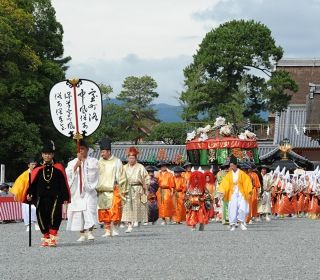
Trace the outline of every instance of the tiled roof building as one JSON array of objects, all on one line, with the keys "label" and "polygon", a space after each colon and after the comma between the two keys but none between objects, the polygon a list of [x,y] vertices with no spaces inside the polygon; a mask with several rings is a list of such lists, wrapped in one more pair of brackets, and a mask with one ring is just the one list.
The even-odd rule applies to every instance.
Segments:
[{"label": "tiled roof building", "polygon": [[[289,72],[300,88],[297,93],[288,92],[288,94],[292,94],[292,98],[288,107],[287,110],[276,115],[275,120],[275,131],[273,144],[278,145],[284,138],[288,138],[293,147],[293,151],[306,158],[316,163],[320,161],[320,146],[318,142],[313,140],[304,134],[305,131],[307,110],[306,102],[309,94],[309,84],[320,84],[320,59],[283,59],[278,62],[276,69],[279,70],[285,70]],[[319,121],[319,128],[320,126],[320,119]]]}]

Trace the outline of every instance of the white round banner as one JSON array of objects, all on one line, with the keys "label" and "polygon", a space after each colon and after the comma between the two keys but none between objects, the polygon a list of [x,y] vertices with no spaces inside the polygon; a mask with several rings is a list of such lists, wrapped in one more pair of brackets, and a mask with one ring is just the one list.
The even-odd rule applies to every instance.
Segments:
[{"label": "white round banner", "polygon": [[57,130],[64,135],[70,137],[76,134],[77,132],[84,136],[89,136],[97,129],[100,123],[102,115],[102,99],[101,92],[97,84],[92,81],[84,79],[80,79],[76,80],[66,80],[58,83],[53,86],[50,92],[49,101],[50,99],[50,111],[53,122]]}]

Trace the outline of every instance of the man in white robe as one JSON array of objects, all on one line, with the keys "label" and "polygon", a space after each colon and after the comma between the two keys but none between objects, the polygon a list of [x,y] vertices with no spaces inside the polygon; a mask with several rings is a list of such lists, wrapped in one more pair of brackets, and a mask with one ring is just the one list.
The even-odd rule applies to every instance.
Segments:
[{"label": "man in white robe", "polygon": [[[96,186],[97,186],[99,177],[98,160],[89,156],[88,155],[88,146],[84,141],[80,141],[80,151],[75,159],[69,162],[66,171],[68,181],[70,188],[71,198],[71,202],[68,207],[68,217],[67,230],[80,232],[80,238],[76,241],[82,242],[86,240],[94,240],[93,231],[94,227],[97,223],[97,197]],[[81,168],[81,175],[82,181],[80,187],[80,166]]]}]

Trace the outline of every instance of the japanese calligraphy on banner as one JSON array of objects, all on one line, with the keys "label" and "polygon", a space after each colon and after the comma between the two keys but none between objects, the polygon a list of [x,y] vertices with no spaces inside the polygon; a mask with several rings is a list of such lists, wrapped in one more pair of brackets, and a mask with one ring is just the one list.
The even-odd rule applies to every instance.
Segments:
[{"label": "japanese calligraphy on banner", "polygon": [[92,81],[84,79],[79,79],[77,80],[66,80],[58,83],[53,86],[50,92],[49,101],[50,99],[50,111],[53,122],[57,130],[64,135],[69,137],[78,134],[85,136],[91,135],[98,127],[100,123],[102,114],[102,99],[101,92],[97,84]]}]

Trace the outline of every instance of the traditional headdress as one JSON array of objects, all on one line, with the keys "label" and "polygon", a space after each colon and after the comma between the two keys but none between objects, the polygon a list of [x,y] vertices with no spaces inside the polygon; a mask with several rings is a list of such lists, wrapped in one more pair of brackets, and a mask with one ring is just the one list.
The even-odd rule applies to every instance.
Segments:
[{"label": "traditional headdress", "polygon": [[133,156],[137,157],[137,156],[139,153],[140,152],[136,149],[138,148],[136,148],[132,146],[131,148],[130,146],[127,152],[127,156]]},{"label": "traditional headdress", "polygon": [[190,178],[189,187],[191,189],[199,188],[197,189],[204,190],[205,186],[205,177],[203,173],[199,171],[195,171],[191,174]]},{"label": "traditional headdress", "polygon": [[42,149],[42,153],[54,153],[55,149],[55,146],[53,141],[52,140],[44,144]]},{"label": "traditional headdress", "polygon": [[175,173],[180,173],[185,172],[185,169],[180,166],[176,166],[171,170]]},{"label": "traditional headdress", "polygon": [[151,165],[147,166],[144,168],[148,171],[146,172],[152,172],[159,171],[157,170],[159,169],[154,166],[149,166]]},{"label": "traditional headdress", "polygon": [[164,160],[162,160],[158,162],[157,165],[159,167],[164,166],[168,166],[169,164],[169,162]]},{"label": "traditional headdress", "polygon": [[205,179],[208,175],[210,179],[209,182],[210,184],[214,184],[215,180],[215,177],[211,171],[208,170],[204,172]]},{"label": "traditional headdress", "polygon": [[204,171],[201,166],[199,166],[198,171],[204,173]]},{"label": "traditional headdress", "polygon": [[249,162],[242,162],[239,164],[239,168],[243,170],[247,170],[251,169],[251,166]]},{"label": "traditional headdress", "polygon": [[262,164],[262,165],[259,166],[260,171],[262,169],[266,169],[267,171],[270,170],[270,166]]},{"label": "traditional headdress", "polygon": [[103,139],[99,142],[100,149],[103,150],[109,150],[110,152],[111,148],[111,140],[109,139],[105,139],[107,138]]},{"label": "traditional headdress", "polygon": [[81,138],[79,145],[81,147],[89,148],[87,147],[89,147],[87,143],[82,139]]},{"label": "traditional headdress", "polygon": [[237,159],[233,154],[230,156],[230,163],[237,165],[238,164]]},{"label": "traditional headdress", "polygon": [[211,167],[210,171],[211,170],[213,174],[215,174],[219,172],[219,166],[216,164],[215,164]]},{"label": "traditional headdress", "polygon": [[283,178],[284,179],[287,181],[291,180],[290,179],[290,174],[288,169]]},{"label": "traditional headdress", "polygon": [[223,164],[220,165],[220,168],[223,170],[228,169],[230,165],[230,160],[226,160]]},{"label": "traditional headdress", "polygon": [[278,165],[274,172],[274,174],[277,174],[277,176],[280,172],[280,166]]},{"label": "traditional headdress", "polygon": [[192,162],[186,161],[183,166],[184,167],[191,166],[194,164],[190,163]]}]

